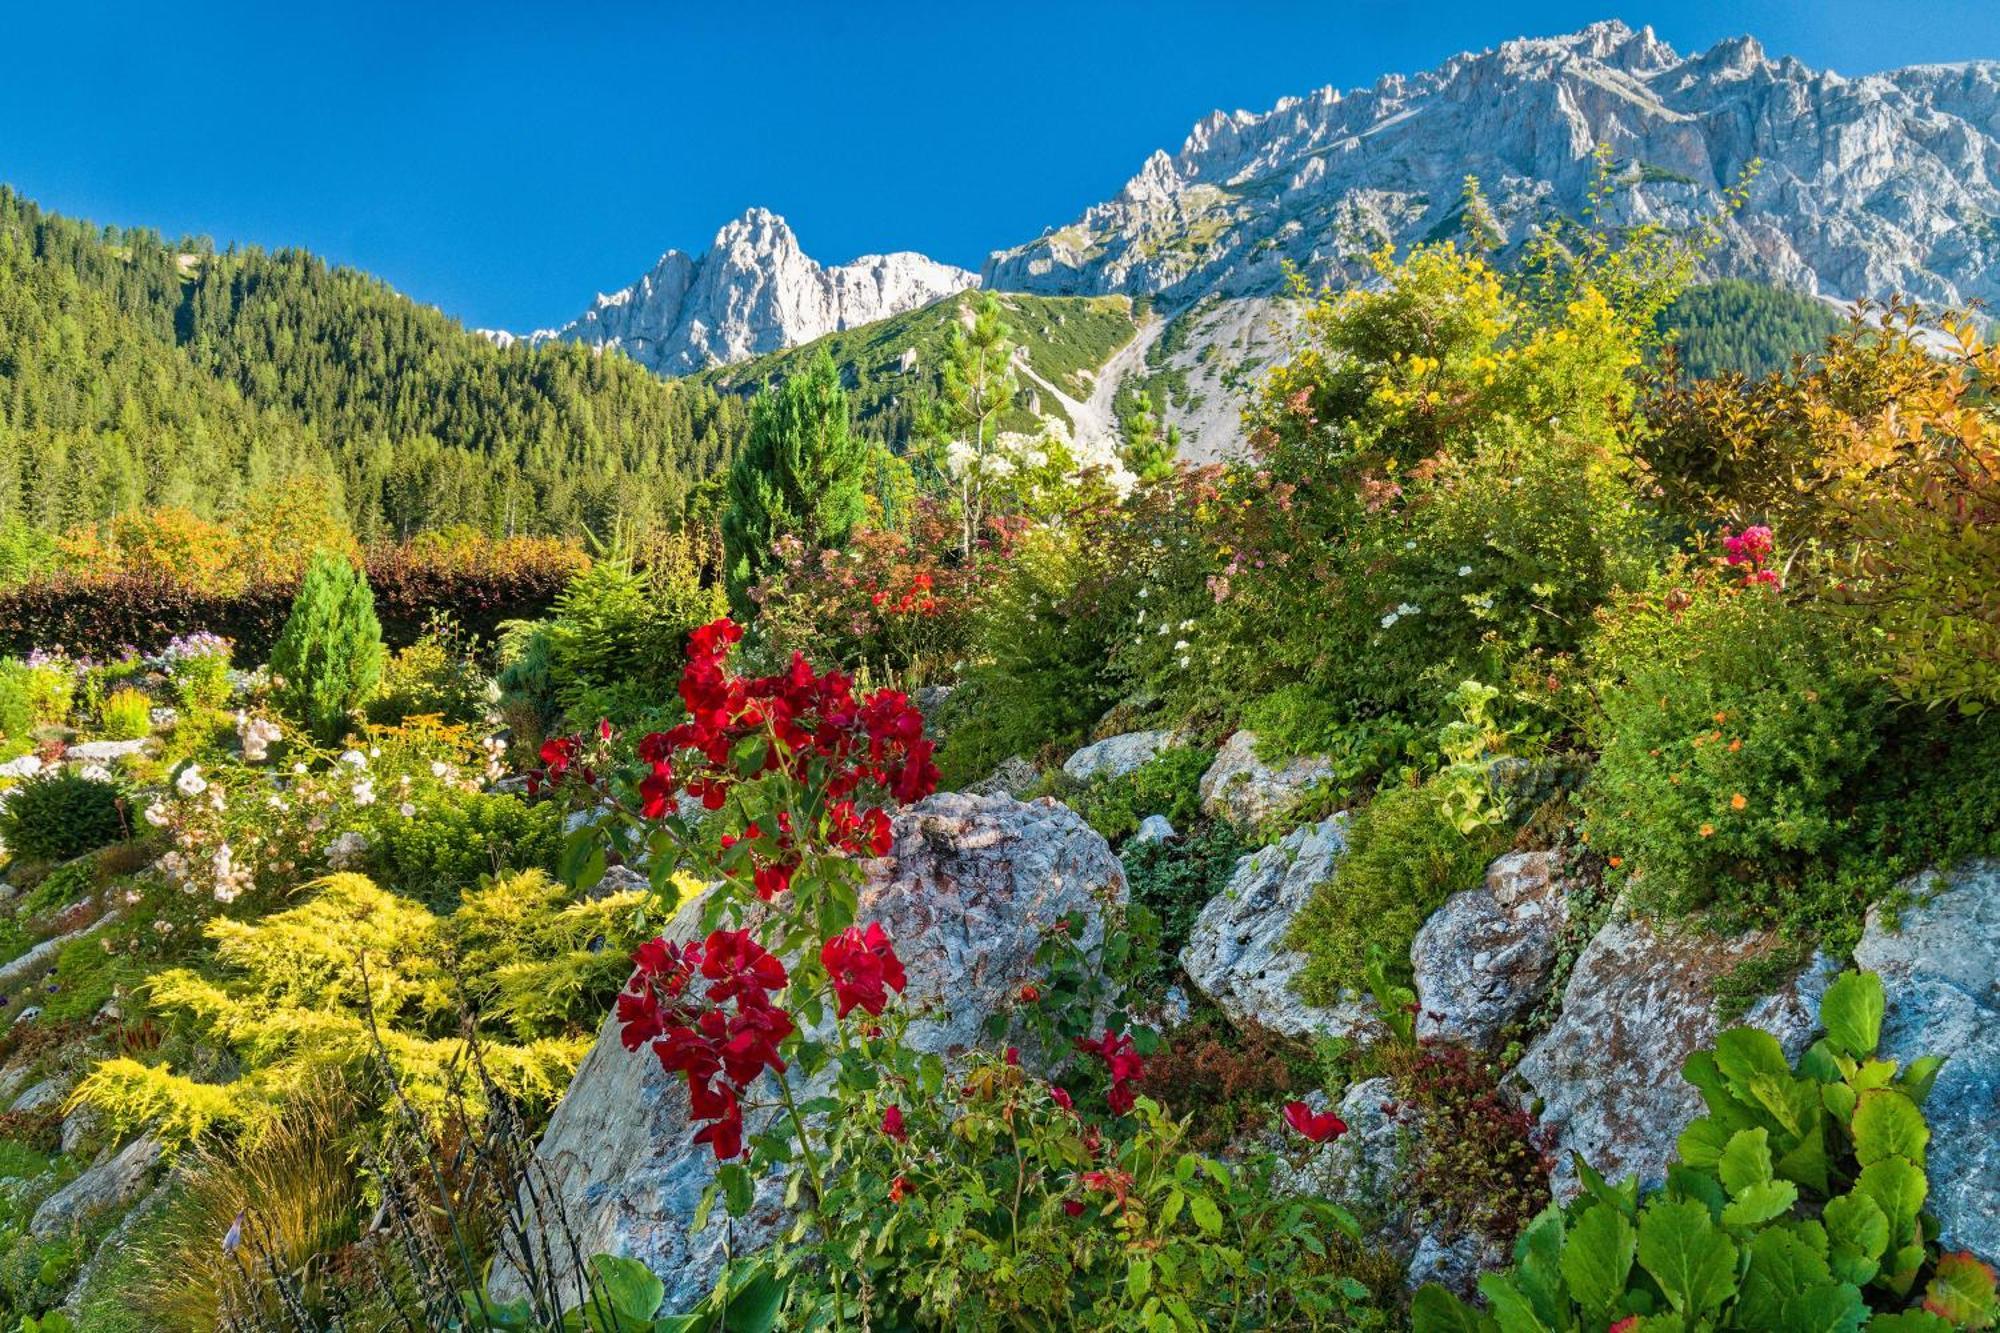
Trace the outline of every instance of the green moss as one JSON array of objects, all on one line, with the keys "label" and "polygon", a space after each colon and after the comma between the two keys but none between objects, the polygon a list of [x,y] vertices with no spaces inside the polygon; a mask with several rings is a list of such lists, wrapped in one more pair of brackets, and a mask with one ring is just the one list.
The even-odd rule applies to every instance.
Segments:
[{"label": "green moss", "polygon": [[1507,844],[1504,832],[1485,828],[1469,836],[1460,833],[1441,812],[1439,794],[1430,787],[1396,786],[1385,789],[1353,819],[1347,834],[1347,848],[1332,879],[1318,887],[1291,927],[1288,943],[1308,958],[1299,980],[1299,993],[1313,1003],[1327,1004],[1364,987],[1370,959],[1379,955],[1388,961],[1392,974],[1406,974],[1410,947],[1418,929],[1450,894],[1477,885],[1488,863]]}]

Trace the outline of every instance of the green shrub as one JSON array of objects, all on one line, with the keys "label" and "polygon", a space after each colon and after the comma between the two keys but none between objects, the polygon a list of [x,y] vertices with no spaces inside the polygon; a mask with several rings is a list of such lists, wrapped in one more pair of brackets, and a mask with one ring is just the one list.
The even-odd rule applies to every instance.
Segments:
[{"label": "green shrub", "polygon": [[364,575],[341,556],[323,552],[315,554],[295,599],[291,614],[271,653],[270,667],[281,706],[303,721],[320,741],[333,744],[345,733],[357,709],[373,694],[381,676],[384,651],[371,591]]},{"label": "green shrub", "polygon": [[416,642],[386,658],[380,695],[366,705],[370,720],[391,725],[413,716],[436,716],[447,722],[470,723],[482,716],[488,679],[476,660],[477,641],[463,631],[449,612],[435,613]]},{"label": "green shrub", "polygon": [[200,632],[175,637],[161,654],[181,709],[190,713],[219,710],[227,703],[230,695],[229,671],[233,652],[230,641],[212,633]]},{"label": "green shrub", "polygon": [[512,870],[553,869],[562,838],[563,807],[557,802],[529,803],[513,795],[451,791],[417,806],[409,818],[390,808],[382,815],[376,840],[379,872],[388,884],[436,909],[447,910],[482,877]]},{"label": "green shrub", "polygon": [[1300,993],[1318,1004],[1364,989],[1369,962],[1379,956],[1393,974],[1407,973],[1410,945],[1423,923],[1452,893],[1478,885],[1489,862],[1506,846],[1507,834],[1490,826],[1462,834],[1443,811],[1440,792],[1432,784],[1392,786],[1381,791],[1352,819],[1346,834],[1347,847],[1332,878],[1317,888],[1290,928],[1289,943],[1308,958],[1299,978]]},{"label": "green shrub", "polygon": [[115,784],[88,778],[67,769],[34,777],[16,786],[0,809],[0,841],[17,859],[33,862],[64,861],[124,837],[128,827],[122,804],[124,796]]},{"label": "green shrub", "polygon": [[1663,1190],[1642,1203],[1636,1179],[1613,1186],[1580,1164],[1585,1189],[1568,1208],[1546,1210],[1517,1240],[1514,1268],[1480,1279],[1488,1311],[1473,1311],[1435,1285],[1420,1290],[1411,1309],[1416,1333],[1605,1327],[1636,1316],[1643,1328],[1944,1330],[1992,1328],[1996,1312],[1994,1272],[1972,1255],[1939,1253],[1935,1220],[1925,1213],[1927,1125],[1921,1108],[1943,1059],[1924,1056],[1905,1069],[1875,1056],[1885,1002],[1879,977],[1851,972],[1831,986],[1821,1006],[1826,1035],[1789,1066],[1775,1038],[1755,1028],[1735,1028],[1686,1060],[1683,1075],[1700,1090],[1707,1112],[1685,1128]]},{"label": "green shrub", "polygon": [[[1855,668],[1852,648],[1810,605],[1795,605],[1775,590],[1684,567],[1669,572],[1659,590],[1610,619],[1593,657],[1602,709],[1596,726],[1602,753],[1585,795],[1591,846],[1624,862],[1643,901],[1674,913],[1714,908],[1727,919],[1796,921],[1817,880],[1855,839],[1858,803],[1877,755],[1887,705],[1878,688]],[[1866,901],[1849,905],[1857,918]]]},{"label": "green shrub", "polygon": [[1247,850],[1231,827],[1220,821],[1195,828],[1177,840],[1127,845],[1120,858],[1127,875],[1132,902],[1152,914],[1159,924],[1159,981],[1168,981],[1201,909],[1226,888],[1240,858]]},{"label": "green shrub", "polygon": [[101,936],[72,940],[58,954],[53,976],[54,988],[41,1000],[44,1020],[51,1022],[91,1018],[99,1012],[121,984],[138,980],[140,975],[124,957],[109,953]]},{"label": "green shrub", "polygon": [[0,741],[13,753],[25,752],[37,728],[59,725],[68,718],[73,700],[74,676],[63,663],[33,663],[5,657],[0,660]]},{"label": "green shrub", "polygon": [[[672,699],[685,658],[685,642],[689,631],[722,615],[727,607],[719,587],[701,587],[698,570],[676,564],[653,571],[638,571],[624,558],[602,559],[572,580],[559,599],[546,631],[548,685],[555,700],[575,714],[593,693],[611,691],[640,709]],[[612,702],[609,711],[622,716],[627,706]]]},{"label": "green shrub", "polygon": [[638,890],[578,902],[563,882],[538,869],[503,877],[465,896],[451,919],[452,934],[468,984],[481,999],[483,1012],[508,1024],[517,1038],[527,1040],[547,1032],[586,1029],[596,1022],[631,973],[630,952],[648,937],[644,907],[650,895]]},{"label": "green shrub", "polygon": [[142,739],[150,734],[152,701],[142,690],[123,686],[108,695],[98,709],[99,731],[105,738],[117,740]]},{"label": "green shrub", "polygon": [[1178,829],[1188,827],[1201,816],[1199,782],[1213,760],[1213,751],[1188,746],[1171,746],[1138,768],[1120,776],[1093,781],[1070,799],[1071,806],[1098,832],[1113,844],[1135,832],[1143,818],[1155,814],[1163,815]]},{"label": "green shrub", "polygon": [[983,778],[1008,757],[1081,742],[1093,722],[1117,701],[1118,686],[1107,666],[1115,626],[1107,621],[1085,576],[1088,561],[1075,536],[1047,529],[1033,533],[1000,574],[974,627],[977,658],[949,707],[950,723],[939,761],[947,786]]}]

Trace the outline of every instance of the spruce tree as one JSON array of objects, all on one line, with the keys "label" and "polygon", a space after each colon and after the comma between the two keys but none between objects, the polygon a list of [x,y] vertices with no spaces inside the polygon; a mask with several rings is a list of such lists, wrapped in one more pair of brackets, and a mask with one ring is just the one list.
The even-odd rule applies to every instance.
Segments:
[{"label": "spruce tree", "polygon": [[[1011,403],[1016,387],[1013,370],[1015,348],[999,302],[990,292],[979,299],[969,326],[955,321],[950,329],[942,370],[943,422],[956,438],[948,442],[946,472],[956,480],[960,491],[962,553],[968,560],[985,521],[985,491],[990,453],[997,437],[1000,413]],[[952,446],[958,446],[958,457],[952,458]]]},{"label": "spruce tree", "polygon": [[303,721],[318,740],[330,744],[341,740],[355,711],[377,690],[386,656],[371,590],[363,573],[345,558],[322,550],[312,557],[289,617],[271,653],[270,670],[279,681],[278,699],[289,714]]},{"label": "spruce tree", "polygon": [[741,617],[751,613],[748,592],[774,563],[773,544],[785,536],[796,537],[809,548],[839,546],[864,515],[869,443],[852,430],[851,403],[831,357],[822,352],[802,374],[760,393],[752,403],[749,434],[729,473],[723,531],[727,589],[731,604]]}]

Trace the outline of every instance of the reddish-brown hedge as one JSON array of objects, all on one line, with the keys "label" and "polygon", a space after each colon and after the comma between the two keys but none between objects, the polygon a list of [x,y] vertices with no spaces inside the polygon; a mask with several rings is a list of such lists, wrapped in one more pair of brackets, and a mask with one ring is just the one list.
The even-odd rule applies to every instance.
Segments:
[{"label": "reddish-brown hedge", "polygon": [[[234,640],[239,663],[262,662],[288,615],[297,584],[292,581],[266,581],[225,593],[147,575],[65,575],[0,588],[0,652],[19,655],[36,648],[60,647],[78,655],[115,656],[126,645],[153,652],[177,634],[206,629]],[[469,630],[489,638],[502,621],[543,615],[585,558],[573,548],[549,542],[516,547],[494,542],[482,561],[441,557],[437,551],[405,547],[369,553],[366,566],[385,640],[393,647],[412,643],[433,611],[449,611]]]}]

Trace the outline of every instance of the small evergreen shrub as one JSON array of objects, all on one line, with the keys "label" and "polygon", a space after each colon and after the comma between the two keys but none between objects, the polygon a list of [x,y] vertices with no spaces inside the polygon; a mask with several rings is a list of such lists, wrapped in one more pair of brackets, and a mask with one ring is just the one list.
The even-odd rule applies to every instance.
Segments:
[{"label": "small evergreen shrub", "polygon": [[365,577],[349,561],[324,551],[314,556],[294,602],[291,615],[272,650],[270,667],[281,706],[305,722],[314,736],[324,743],[337,742],[346,731],[357,709],[373,695],[381,677],[384,651],[371,591]]},{"label": "small evergreen shrub", "polygon": [[19,784],[0,807],[0,842],[16,859],[33,862],[65,861],[124,837],[128,827],[123,806],[123,794],[115,784],[88,778],[66,768],[61,771],[39,775]]},{"label": "small evergreen shrub", "polygon": [[1159,938],[1159,982],[1167,983],[1201,909],[1226,888],[1245,847],[1229,824],[1217,822],[1196,827],[1175,841],[1158,841],[1128,846],[1120,856],[1126,871],[1132,903],[1152,914],[1157,921]]},{"label": "small evergreen shrub", "polygon": [[1156,814],[1165,816],[1177,829],[1187,828],[1200,817],[1199,781],[1214,759],[1212,750],[1173,745],[1138,768],[1120,776],[1095,780],[1073,796],[1069,803],[1106,840],[1115,843],[1137,831],[1143,818]]},{"label": "small evergreen shrub", "polygon": [[1636,1178],[1614,1186],[1580,1163],[1584,1189],[1567,1208],[1548,1208],[1519,1236],[1513,1269],[1480,1278],[1487,1311],[1474,1311],[1435,1285],[1422,1288],[1411,1306],[1414,1333],[1477,1333],[1536,1328],[1883,1329],[1944,1330],[1992,1328],[1997,1311],[1993,1269],[1970,1254],[1939,1252],[1935,1219],[1925,1213],[1927,1127],[1922,1107],[1943,1059],[1925,1056],[1902,1068],[1876,1055],[1885,1003],[1881,980],[1873,973],[1848,973],[1830,986],[1820,1009],[1826,1035],[1789,1065],[1774,1037],[1755,1028],[1733,1028],[1685,1062],[1683,1074],[1700,1092],[1707,1111],[1682,1132],[1663,1190],[1642,1201]]},{"label": "small evergreen shrub", "polygon": [[595,722],[601,713],[657,706],[672,699],[683,661],[689,631],[718,617],[726,605],[719,587],[702,587],[698,568],[675,563],[641,572],[623,558],[601,560],[572,580],[560,597],[546,631],[548,684],[555,699],[585,722]]},{"label": "small evergreen shrub", "polygon": [[555,802],[529,803],[513,795],[477,793],[443,790],[406,817],[397,809],[385,808],[378,825],[378,870],[385,881],[407,895],[439,910],[448,910],[481,878],[510,870],[553,869],[561,843],[564,810]]},{"label": "small evergreen shrub", "polygon": [[1288,942],[1307,956],[1299,981],[1300,993],[1316,1003],[1332,1003],[1344,994],[1363,990],[1370,962],[1379,957],[1393,973],[1407,973],[1410,946],[1422,924],[1452,893],[1478,885],[1489,862],[1507,846],[1507,833],[1487,825],[1463,834],[1443,811],[1440,792],[1429,784],[1386,787],[1352,819],[1347,831],[1347,848],[1330,880],[1318,888],[1292,925]]},{"label": "small evergreen shrub", "polygon": [[106,739],[123,740],[143,739],[151,733],[152,699],[142,691],[129,687],[120,687],[107,696],[99,708],[99,731]]},{"label": "small evergreen shrub", "polygon": [[435,613],[416,642],[393,653],[385,661],[380,695],[367,704],[367,713],[374,723],[393,724],[415,716],[434,716],[450,723],[471,723],[480,717],[485,702],[487,679],[477,660],[477,640],[466,633],[448,612]]}]

